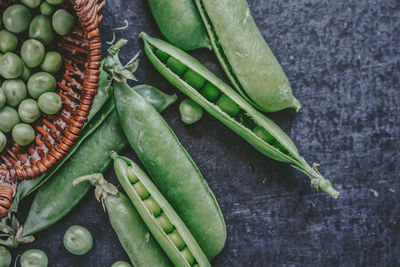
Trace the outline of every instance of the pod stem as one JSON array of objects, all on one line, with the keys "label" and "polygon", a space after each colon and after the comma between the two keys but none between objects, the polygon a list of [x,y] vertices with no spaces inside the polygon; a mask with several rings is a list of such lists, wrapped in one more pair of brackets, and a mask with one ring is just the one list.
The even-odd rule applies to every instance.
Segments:
[{"label": "pod stem", "polygon": [[[35,239],[32,235],[28,236],[20,236],[22,235],[23,227],[18,220],[15,215],[13,215],[2,219],[1,223],[1,227],[0,231],[1,231],[0,237],[2,237],[0,240],[0,245],[3,245],[12,248],[16,248],[19,244],[23,244],[33,242]],[[10,223],[8,223],[8,220],[10,220]],[[7,239],[1,239],[5,237]]]}]

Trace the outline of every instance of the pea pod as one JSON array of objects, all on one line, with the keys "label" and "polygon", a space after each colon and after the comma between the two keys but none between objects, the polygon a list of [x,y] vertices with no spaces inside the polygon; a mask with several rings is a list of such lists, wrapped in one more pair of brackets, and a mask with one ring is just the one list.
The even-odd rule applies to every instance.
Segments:
[{"label": "pea pod", "polygon": [[[283,162],[289,163],[310,177],[312,187],[327,193],[336,198],[340,194],[330,185],[332,184],[317,171],[316,164],[311,168],[300,155],[295,145],[289,137],[274,122],[270,120],[258,111],[230,87],[195,59],[183,51],[161,40],[153,38],[142,32],[141,37],[145,44],[145,53],[157,70],[170,82],[190,98],[205,109],[208,112],[242,137],[263,154],[273,159]],[[180,76],[175,73],[162,61],[154,54],[156,50],[160,50],[201,77],[206,80],[206,84],[211,84],[219,90],[221,95],[219,100],[215,103],[208,100],[198,91]],[[219,103],[222,97],[224,98],[223,105]],[[235,110],[235,115],[231,113]],[[246,122],[243,122],[243,116]]]},{"label": "pea pod", "polygon": [[258,108],[264,111],[273,112],[288,108],[294,108],[299,111],[301,105],[297,99],[293,96],[291,86],[285,73],[258,29],[252,16],[246,0],[197,0],[195,1],[208,33],[215,53],[220,63],[228,77],[236,89],[244,98],[252,103]]},{"label": "pea pod", "polygon": [[160,30],[168,41],[185,50],[192,50],[200,48],[206,48],[211,49],[211,45],[199,14],[194,4],[191,0],[148,0],[153,16]]},{"label": "pea pod", "polygon": [[[137,164],[127,158],[118,156],[117,152],[111,154],[114,161],[114,169],[121,184],[128,196],[157,241],[175,266],[191,266],[197,263],[200,266],[211,266],[206,256],[189,230],[175,211],[146,174]],[[179,236],[179,242],[174,240],[174,236]],[[164,224],[159,222],[165,221]],[[141,192],[147,192],[144,194]]]},{"label": "pea pod", "polygon": [[116,187],[106,181],[102,174],[91,174],[76,179],[73,181],[74,186],[85,181],[88,181],[96,187],[95,194],[97,199],[103,204],[108,214],[111,224],[128,256],[133,264],[138,267],[157,266],[162,267],[171,265],[167,257],[158,244],[154,237],[149,234],[149,230],[130,200],[130,199],[116,189]]}]

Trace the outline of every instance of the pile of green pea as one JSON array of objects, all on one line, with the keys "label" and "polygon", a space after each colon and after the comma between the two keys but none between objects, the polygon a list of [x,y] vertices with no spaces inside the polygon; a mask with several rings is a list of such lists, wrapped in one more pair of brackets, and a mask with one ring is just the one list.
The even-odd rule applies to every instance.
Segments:
[{"label": "pile of green pea", "polygon": [[12,138],[18,145],[23,146],[31,144],[36,136],[32,124],[39,118],[42,112],[46,114],[55,114],[59,112],[62,106],[62,98],[55,92],[57,79],[53,76],[60,71],[63,65],[62,56],[57,52],[51,50],[53,41],[56,34],[67,35],[73,30],[75,22],[74,16],[58,5],[62,4],[65,0],[21,0],[20,4],[11,5],[4,12],[0,20],[0,149],[1,153],[7,145],[7,134],[11,133]]}]

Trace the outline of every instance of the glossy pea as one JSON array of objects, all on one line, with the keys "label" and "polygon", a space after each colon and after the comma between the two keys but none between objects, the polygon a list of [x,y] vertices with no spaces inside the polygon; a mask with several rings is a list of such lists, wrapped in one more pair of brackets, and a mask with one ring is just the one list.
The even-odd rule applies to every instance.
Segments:
[{"label": "glossy pea", "polygon": [[180,76],[184,74],[187,69],[187,67],[178,60],[177,59],[173,57],[169,57],[166,63],[166,66],[172,70],[175,73]]},{"label": "glossy pea", "polygon": [[199,89],[203,87],[206,81],[202,76],[198,74],[194,71],[190,69],[188,69],[185,73],[183,77],[184,82],[185,81],[191,86],[196,89]]},{"label": "glossy pea", "polygon": [[58,52],[47,52],[41,65],[41,69],[46,72],[53,74],[57,73],[61,68],[63,63],[63,60],[61,56]]},{"label": "glossy pea", "polygon": [[151,195],[150,194],[141,182],[138,182],[134,184],[133,187],[142,200],[147,198]]},{"label": "glossy pea", "polygon": [[216,86],[209,82],[206,82],[206,83],[202,89],[201,90],[201,94],[208,100],[212,102],[216,100],[218,98],[219,94],[220,93],[218,88]]},{"label": "glossy pea", "polygon": [[21,267],[47,267],[48,265],[48,258],[46,254],[41,250],[37,249],[29,249],[22,254],[20,260]]},{"label": "glossy pea", "polygon": [[181,250],[182,255],[183,255],[189,264],[191,265],[193,264],[195,260],[193,255],[189,249],[187,248],[189,247],[185,247],[185,248]]},{"label": "glossy pea", "polygon": [[36,121],[40,116],[41,113],[38,105],[37,101],[36,101],[32,99],[24,99],[20,104],[18,108],[18,114],[21,120],[26,123],[32,123]]},{"label": "glossy pea", "polygon": [[179,233],[175,230],[172,231],[172,232],[168,234],[168,237],[176,247],[180,250],[181,250],[185,247],[185,243]]},{"label": "glossy pea", "polygon": [[[0,246],[0,267],[9,267],[11,264],[12,258],[11,254],[6,247],[2,246]],[[0,147],[0,153],[1,151],[1,145]]]},{"label": "glossy pea", "polygon": [[17,78],[22,74],[23,70],[23,63],[20,57],[12,52],[9,52],[5,54],[0,58],[0,74],[6,79],[13,79]]},{"label": "glossy pea", "polygon": [[14,127],[16,125],[20,122],[20,119],[16,110],[8,106],[4,106],[4,107],[0,109],[0,131],[4,133],[7,133],[11,131]]},{"label": "glossy pea", "polygon": [[130,166],[128,166],[127,171],[127,175],[130,182],[132,184],[136,183],[138,180],[138,178],[134,172],[132,167]]},{"label": "glossy pea", "polygon": [[169,55],[163,51],[158,49],[155,52],[156,55],[161,61],[166,62],[169,57]]},{"label": "glossy pea", "polygon": [[54,5],[58,5],[62,4],[65,0],[46,0],[46,2],[48,2],[50,4]]},{"label": "glossy pea", "polygon": [[56,93],[52,92],[46,92],[41,95],[38,100],[38,105],[41,111],[47,114],[55,114],[60,111],[60,110],[62,106],[62,100],[60,96]]},{"label": "glossy pea", "polygon": [[259,137],[268,143],[275,141],[275,138],[267,131],[262,127],[258,125],[254,128],[253,132]]},{"label": "glossy pea", "polygon": [[35,135],[34,129],[29,124],[23,123],[19,123],[13,128],[12,133],[13,140],[19,145],[21,146],[25,146],[28,145],[34,141]]},{"label": "glossy pea", "polygon": [[67,35],[73,30],[74,26],[74,17],[69,12],[64,9],[58,9],[53,15],[52,22],[53,28],[56,33],[60,35]]},{"label": "glossy pea", "polygon": [[174,228],[174,227],[171,222],[168,218],[165,213],[161,213],[157,218],[157,220],[158,222],[166,233],[170,233]]},{"label": "glossy pea", "polygon": [[143,201],[144,204],[151,213],[156,217],[161,214],[161,208],[157,202],[155,201],[153,197],[149,197]]},{"label": "glossy pea", "polygon": [[0,110],[6,103],[6,96],[1,86],[0,88]]},{"label": "glossy pea", "polygon": [[240,109],[239,105],[237,104],[233,101],[226,95],[224,94],[223,93],[217,101],[216,104],[221,110],[225,112],[232,117],[237,115],[239,113]]},{"label": "glossy pea", "polygon": [[35,39],[39,41],[44,45],[46,46],[50,44],[54,38],[54,31],[52,27],[52,24],[50,20],[47,16],[43,15],[37,15],[32,21],[30,24],[29,31],[29,36],[31,39]]},{"label": "glossy pea", "polygon": [[39,41],[34,39],[30,39],[26,41],[22,44],[21,51],[21,57],[27,67],[32,68],[39,66],[42,62],[45,55],[45,48],[43,44]]},{"label": "glossy pea", "polygon": [[24,81],[20,79],[10,79],[3,82],[2,87],[7,100],[7,105],[14,107],[18,106],[21,102],[23,100],[26,98],[27,94],[26,86]]},{"label": "glossy pea", "polygon": [[[7,138],[4,133],[0,131],[0,154],[3,151],[7,144]],[[0,247],[0,254],[3,254],[2,257],[6,257],[5,256],[3,252],[5,251],[2,251],[2,247]]]},{"label": "glossy pea", "polygon": [[35,8],[39,7],[40,3],[41,5],[41,0],[21,0],[21,4],[22,3],[28,7],[32,9]]},{"label": "glossy pea", "polygon": [[181,119],[185,124],[191,124],[195,123],[201,119],[203,115],[203,110],[201,106],[200,106],[190,99],[185,99],[180,103],[179,108]]},{"label": "glossy pea", "polygon": [[18,40],[16,36],[12,33],[6,30],[1,30],[0,33],[0,51],[4,53],[11,52],[13,52],[16,48],[18,44]]},{"label": "glossy pea", "polygon": [[127,262],[123,261],[118,261],[114,263],[110,266],[113,267],[132,267],[132,265]]},{"label": "glossy pea", "polygon": [[23,62],[23,68],[22,73],[20,77],[20,79],[21,79],[25,82],[27,82],[32,74],[32,72],[30,68],[28,68]]},{"label": "glossy pea", "polygon": [[2,19],[3,19],[4,27],[9,31],[15,33],[20,33],[28,29],[30,21],[31,21],[31,12],[26,6],[18,4],[16,4],[8,7],[3,14]]},{"label": "glossy pea", "polygon": [[93,238],[91,234],[85,227],[78,225],[73,225],[66,231],[63,238],[63,242],[64,246],[71,254],[78,255],[84,255],[88,253],[92,248],[93,244]]},{"label": "glossy pea", "polygon": [[50,74],[45,72],[37,72],[30,77],[28,81],[27,86],[29,94],[32,98],[37,99],[44,93],[47,92],[54,91],[56,87],[56,81],[54,77]]},{"label": "glossy pea", "polygon": [[53,5],[52,5],[45,1],[46,2],[42,2],[42,4],[40,6],[40,12],[42,15],[51,16],[55,11],[56,7]]}]

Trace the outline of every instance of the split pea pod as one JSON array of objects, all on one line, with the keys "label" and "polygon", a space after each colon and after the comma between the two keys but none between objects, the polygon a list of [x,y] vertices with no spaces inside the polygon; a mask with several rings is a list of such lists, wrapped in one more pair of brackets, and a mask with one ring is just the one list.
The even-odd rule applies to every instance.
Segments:
[{"label": "split pea pod", "polygon": [[172,266],[168,258],[162,250],[155,239],[149,232],[148,228],[135,208],[128,197],[122,193],[118,191],[116,187],[106,181],[101,173],[97,173],[80,177],[74,180],[73,185],[75,186],[83,182],[88,181],[95,187],[95,196],[103,205],[107,212],[112,226],[125,250],[134,266],[138,267],[157,266],[157,267]]},{"label": "split pea pod", "polygon": [[230,80],[238,92],[255,106],[261,110],[270,112],[274,112],[287,108],[292,108],[299,110],[301,106],[298,100],[293,96],[291,87],[288,79],[281,66],[260,32],[252,16],[246,0],[197,0],[195,1],[209,36],[215,53],[222,67]]},{"label": "split pea pod", "polygon": [[206,48],[211,49],[211,44],[200,16],[192,0],[148,0],[149,5],[154,18],[160,30],[166,39],[170,42],[184,50],[192,50],[200,48]]},{"label": "split pea pod", "polygon": [[128,196],[155,238],[175,266],[211,266],[206,256],[189,230],[179,216],[146,174],[136,163],[127,158],[118,156],[117,153],[112,152],[112,157],[114,161],[114,169],[121,184]]},{"label": "split pea pod", "polygon": [[[330,182],[321,175],[318,171],[315,164],[311,168],[300,155],[295,145],[289,137],[283,132],[279,126],[259,112],[235,91],[194,58],[183,51],[175,47],[164,41],[151,37],[142,32],[141,36],[145,45],[145,52],[150,61],[161,74],[171,83],[208,112],[242,137],[263,154],[273,159],[291,164],[297,169],[309,176],[311,180],[311,186],[316,189],[327,193],[335,198],[340,194],[332,187]],[[214,101],[208,100],[210,95],[204,93],[204,88],[212,88],[217,96]],[[161,59],[157,57],[155,51],[159,50],[168,55],[166,59]],[[186,71],[179,73],[175,72],[178,68]],[[194,86],[194,84],[201,84],[202,87]],[[189,71],[191,74],[189,79],[187,74]],[[174,62],[174,64],[168,64],[168,62]]]}]

